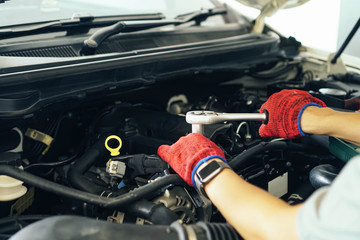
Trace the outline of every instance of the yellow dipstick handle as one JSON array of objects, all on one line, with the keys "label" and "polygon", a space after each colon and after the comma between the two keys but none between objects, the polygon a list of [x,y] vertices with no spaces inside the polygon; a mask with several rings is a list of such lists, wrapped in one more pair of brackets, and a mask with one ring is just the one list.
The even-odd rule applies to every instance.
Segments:
[{"label": "yellow dipstick handle", "polygon": [[[122,146],[122,141],[119,136],[114,135],[110,135],[112,136],[107,137],[105,141],[105,146],[108,151],[110,151],[110,155],[112,156],[116,156],[120,155],[120,151],[119,151]],[[108,142],[113,139],[116,139],[117,140],[119,144],[118,147],[114,148],[109,147]]]}]

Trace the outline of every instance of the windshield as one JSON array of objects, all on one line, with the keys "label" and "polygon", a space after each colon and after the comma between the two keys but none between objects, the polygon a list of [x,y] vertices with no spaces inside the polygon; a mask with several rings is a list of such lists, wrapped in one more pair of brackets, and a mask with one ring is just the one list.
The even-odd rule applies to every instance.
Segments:
[{"label": "windshield", "polygon": [[158,13],[160,12],[164,14],[168,20],[180,14],[186,13],[202,9],[207,9],[215,7],[210,0],[129,0],[45,0],[10,0],[0,4],[0,26],[4,26],[28,23],[65,19],[71,18],[74,14],[98,16],[126,15],[133,14]]}]

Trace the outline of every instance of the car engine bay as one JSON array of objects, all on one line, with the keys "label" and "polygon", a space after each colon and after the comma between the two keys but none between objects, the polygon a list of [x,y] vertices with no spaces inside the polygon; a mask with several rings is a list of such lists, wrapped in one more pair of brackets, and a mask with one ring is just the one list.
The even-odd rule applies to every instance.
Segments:
[{"label": "car engine bay", "polygon": [[[198,85],[182,79],[178,82],[166,83],[155,88],[147,88],[123,95],[116,101],[86,104],[80,108],[39,114],[30,121],[20,121],[13,127],[1,132],[3,141],[1,152],[3,163],[0,167],[0,173],[22,180],[28,191],[21,199],[1,203],[2,207],[1,236],[11,235],[26,225],[49,216],[60,215],[78,215],[120,224],[153,225],[168,225],[176,221],[182,224],[194,224],[200,222],[224,222],[225,220],[208,199],[201,196],[192,188],[186,185],[167,164],[156,155],[157,149],[161,144],[171,144],[179,138],[191,132],[191,125],[186,122],[185,115],[188,111],[197,110],[238,113],[256,113],[267,96],[282,89],[296,88],[308,90],[331,106],[340,109],[356,110],[358,106],[358,91],[339,81],[354,75],[329,76],[329,79],[315,81],[309,78],[310,74],[305,72],[290,81],[278,82],[268,85],[266,89],[246,89],[242,83],[208,81]],[[262,188],[292,204],[303,202],[316,188],[330,183],[345,163],[329,152],[329,138],[325,136],[308,136],[298,140],[275,139],[261,139],[257,133],[261,122],[251,121],[229,121],[205,126],[204,134],[223,150],[231,168],[246,180]],[[119,149],[120,155],[111,157],[108,149]],[[198,83],[204,81],[200,75]]]},{"label": "car engine bay", "polygon": [[[303,46],[293,38],[285,38],[266,26],[263,35],[250,32],[251,22],[228,14],[229,22],[223,26],[204,27],[200,24],[215,13],[209,12],[196,14],[196,24],[188,29],[184,27],[161,30],[136,25],[136,31],[104,37],[102,45],[87,56],[81,54],[83,42],[104,26],[71,25],[67,31],[66,25],[43,33],[37,28],[34,34],[40,34],[43,40],[35,40],[24,32],[11,32],[14,36],[0,40],[0,239],[10,239],[15,233],[16,239],[33,239],[37,231],[44,233],[47,239],[126,239],[242,239],[227,222],[211,201],[186,184],[156,152],[163,143],[170,145],[194,130],[186,120],[186,114],[192,111],[209,111],[219,113],[258,113],[261,106],[271,94],[287,89],[302,89],[325,102],[328,107],[343,111],[358,111],[360,107],[360,70],[331,74],[324,70],[327,65],[326,61],[302,56]],[[358,148],[339,139],[325,136],[311,135],[299,139],[261,138],[258,132],[262,121],[229,120],[205,125],[202,133],[222,149],[231,168],[242,178],[290,204],[302,203],[318,188],[329,185],[350,158],[358,152]],[[28,232],[20,230],[29,225]],[[192,22],[192,18],[180,24]]]}]

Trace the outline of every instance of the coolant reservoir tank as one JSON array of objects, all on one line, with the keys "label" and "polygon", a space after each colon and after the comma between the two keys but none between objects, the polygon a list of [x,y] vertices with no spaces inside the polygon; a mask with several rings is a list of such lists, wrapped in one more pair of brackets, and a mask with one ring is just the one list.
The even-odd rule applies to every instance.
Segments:
[{"label": "coolant reservoir tank", "polygon": [[[27,192],[27,187],[23,186],[23,182],[14,178],[4,175],[0,175],[0,201],[9,201],[14,200],[21,197],[22,196]],[[7,152],[2,152],[4,153],[0,153],[0,162],[1,164],[10,165],[16,167],[20,167],[21,165],[21,160],[20,155],[19,153]]]},{"label": "coolant reservoir tank", "polygon": [[23,182],[8,176],[4,175],[0,175],[0,201],[9,201],[14,200],[21,197],[22,196],[27,192],[27,188],[21,184],[23,184]]}]

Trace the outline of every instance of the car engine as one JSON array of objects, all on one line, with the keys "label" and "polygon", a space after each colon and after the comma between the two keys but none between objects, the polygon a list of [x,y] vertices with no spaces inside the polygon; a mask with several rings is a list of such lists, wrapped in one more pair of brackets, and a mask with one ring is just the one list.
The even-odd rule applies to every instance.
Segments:
[{"label": "car engine", "polygon": [[[265,69],[226,81],[219,80],[221,76],[234,76],[234,72],[206,73],[199,74],[195,79],[180,78],[170,83],[161,83],[156,86],[134,89],[100,102],[85,102],[76,107],[70,102],[63,103],[60,110],[44,110],[29,118],[9,122],[4,120],[2,125],[0,174],[5,178],[13,177],[13,182],[7,179],[1,179],[0,187],[8,199],[0,203],[1,209],[0,229],[1,239],[6,239],[27,225],[50,216],[63,215],[77,215],[119,224],[154,225],[169,225],[175,222],[182,224],[196,224],[200,222],[226,223],[224,219],[211,202],[186,184],[156,153],[160,145],[174,143],[178,138],[191,132],[191,125],[186,122],[184,114],[195,109],[225,113],[257,113],[260,107],[272,93],[285,89],[304,89],[324,101],[328,106],[346,111],[359,110],[359,92],[354,84],[360,77],[355,74],[332,75],[324,79],[314,79],[312,72],[302,70],[299,64],[293,64],[274,72],[266,73]],[[226,121],[205,126],[204,135],[213,141],[223,150],[230,165],[241,177],[291,204],[295,204],[305,201],[315,189],[330,183],[345,163],[336,152],[326,136],[309,136],[295,140],[259,138],[258,131],[261,121]],[[273,79],[273,83],[263,86],[263,78]]]}]

